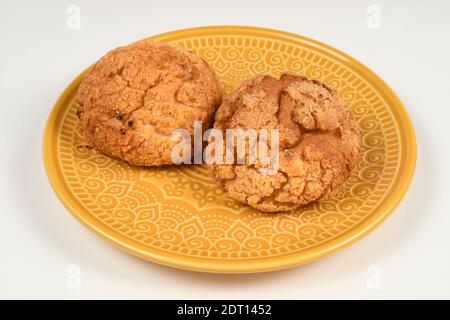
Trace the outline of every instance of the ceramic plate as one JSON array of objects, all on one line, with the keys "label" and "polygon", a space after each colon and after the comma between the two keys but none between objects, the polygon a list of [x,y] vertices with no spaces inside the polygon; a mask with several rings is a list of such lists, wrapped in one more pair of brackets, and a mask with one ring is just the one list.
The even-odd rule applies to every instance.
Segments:
[{"label": "ceramic plate", "polygon": [[362,132],[362,144],[359,164],[345,184],[334,197],[290,212],[275,214],[262,213],[228,198],[225,192],[212,181],[205,166],[167,166],[160,168],[145,168],[132,166],[87,147],[77,128],[76,108],[74,98],[82,75],[78,76],[66,89],[56,103],[49,117],[44,136],[44,159],[49,179],[56,193],[72,214],[93,231],[122,249],[148,260],[173,267],[208,272],[258,272],[288,268],[309,262],[333,252],[360,238],[376,227],[392,212],[403,196],[412,178],[415,163],[416,147],[412,124],[400,100],[382,80],[365,66],[342,52],[313,40],[280,31],[248,27],[203,27],[172,32],[151,37],[153,40],[177,44],[194,52],[209,62],[220,75],[225,92],[229,93],[247,78],[260,73],[277,75],[287,70],[325,82],[335,88],[352,110]]}]

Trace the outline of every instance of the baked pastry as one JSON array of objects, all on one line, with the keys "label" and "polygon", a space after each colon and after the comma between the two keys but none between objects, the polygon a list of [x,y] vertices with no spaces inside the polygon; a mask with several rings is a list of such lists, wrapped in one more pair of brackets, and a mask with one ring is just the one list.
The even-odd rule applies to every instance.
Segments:
[{"label": "baked pastry", "polygon": [[[224,132],[228,129],[276,129],[279,136],[279,166],[273,174],[262,174],[259,163],[229,164],[210,164],[209,168],[215,180],[226,189],[231,198],[265,212],[286,211],[325,198],[343,184],[356,164],[360,142],[359,130],[350,110],[339,97],[336,91],[323,83],[290,73],[285,73],[278,79],[265,75],[260,75],[246,81],[221,105],[216,113],[214,127]],[[249,152],[246,148],[246,160]],[[227,148],[223,148],[224,155]]]},{"label": "baked pastry", "polygon": [[212,123],[215,111],[221,101],[221,89],[215,72],[206,62],[191,52],[173,45],[144,40],[127,46],[118,48],[108,53],[89,69],[83,79],[76,98],[79,106],[77,114],[80,120],[80,131],[90,145],[110,156],[116,157],[136,165],[156,166],[172,163],[171,154],[172,149],[179,141],[170,138],[175,129],[186,129],[193,135],[194,121],[201,121],[205,131]]}]

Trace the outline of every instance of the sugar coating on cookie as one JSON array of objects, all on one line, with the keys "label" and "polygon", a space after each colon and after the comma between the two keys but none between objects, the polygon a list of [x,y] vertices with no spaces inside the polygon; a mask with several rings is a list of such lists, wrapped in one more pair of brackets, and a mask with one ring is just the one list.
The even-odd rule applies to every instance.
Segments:
[{"label": "sugar coating on cookie", "polygon": [[230,197],[265,212],[271,212],[291,210],[328,196],[344,183],[357,162],[360,139],[359,130],[350,110],[339,97],[336,91],[323,83],[290,73],[284,73],[279,79],[264,75],[257,76],[243,83],[234,94],[224,101],[217,111],[214,127],[224,131],[228,129],[279,129],[279,166],[277,172],[271,175],[262,174],[254,164],[214,164],[208,166],[215,180],[226,189]]},{"label": "sugar coating on cookie", "polygon": [[210,126],[216,109],[221,101],[221,90],[216,74],[206,62],[194,54],[180,47],[172,45],[145,40],[113,50],[101,58],[84,76],[76,98],[79,106],[77,114],[80,120],[80,131],[87,140],[89,144],[108,155],[122,159],[132,164],[152,166],[168,164],[172,164],[171,153],[172,149],[179,141],[170,138],[175,129],[186,129],[193,135],[194,121],[202,121],[204,130]]}]

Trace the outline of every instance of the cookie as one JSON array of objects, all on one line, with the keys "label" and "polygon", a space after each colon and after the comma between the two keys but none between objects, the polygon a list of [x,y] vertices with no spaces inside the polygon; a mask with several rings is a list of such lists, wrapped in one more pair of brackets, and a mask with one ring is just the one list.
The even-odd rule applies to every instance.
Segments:
[{"label": "cookie", "polygon": [[330,195],[343,184],[357,163],[360,140],[359,130],[350,110],[339,97],[336,91],[325,84],[295,74],[285,73],[278,79],[265,75],[256,76],[242,84],[219,108],[216,114],[214,127],[224,132],[228,129],[272,129],[278,131],[279,151],[279,165],[272,174],[262,173],[257,163],[231,164],[210,164],[209,167],[214,179],[227,190],[230,197],[264,212],[273,212],[291,210],[317,200],[323,199]]},{"label": "cookie", "polygon": [[80,131],[90,145],[106,154],[136,165],[157,166],[172,163],[171,150],[179,142],[170,138],[175,129],[186,129],[193,135],[194,121],[202,121],[203,131],[212,124],[216,108],[220,105],[222,95],[218,79],[213,69],[203,60],[191,52],[173,45],[144,40],[127,46],[118,48],[108,53],[89,69],[81,82],[76,99],[79,106],[77,114],[79,118]]}]

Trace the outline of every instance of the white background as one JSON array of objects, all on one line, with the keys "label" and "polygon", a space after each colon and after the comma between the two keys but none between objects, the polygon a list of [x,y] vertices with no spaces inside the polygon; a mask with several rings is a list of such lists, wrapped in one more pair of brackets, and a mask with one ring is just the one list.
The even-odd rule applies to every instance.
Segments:
[{"label": "white background", "polygon": [[[449,126],[449,65],[450,1],[297,1],[242,1],[185,1],[175,0],[120,1],[15,1],[0,1],[0,119],[2,123],[0,165],[0,298],[198,298],[271,299],[356,298],[450,298],[450,287]],[[140,260],[108,244],[79,224],[67,211],[52,192],[44,171],[41,152],[43,129],[52,106],[59,95],[72,79],[108,50],[148,36],[177,29],[205,25],[247,25],[274,28],[304,35],[329,44],[353,56],[367,65],[389,83],[406,105],[415,127],[418,145],[418,160],[414,180],[403,202],[389,219],[371,234],[348,248],[311,264],[289,270],[262,274],[240,275],[215,275],[176,270]],[[81,29],[72,31],[67,26],[67,7],[73,3],[81,9]],[[367,7],[377,5],[381,11],[381,29],[367,28]],[[77,291],[67,285],[71,265],[79,266],[81,274],[81,287]]]}]

